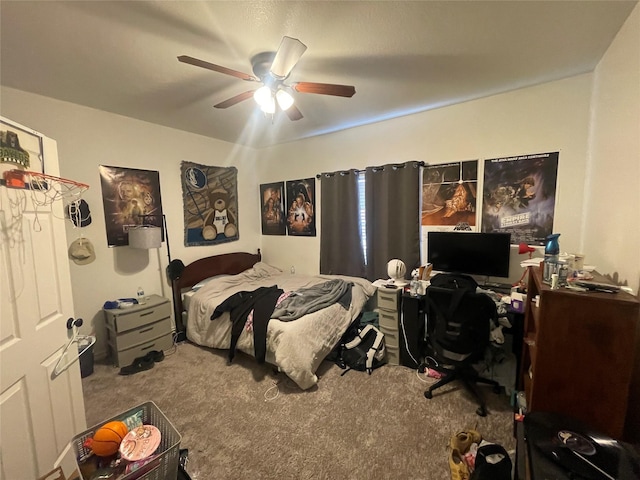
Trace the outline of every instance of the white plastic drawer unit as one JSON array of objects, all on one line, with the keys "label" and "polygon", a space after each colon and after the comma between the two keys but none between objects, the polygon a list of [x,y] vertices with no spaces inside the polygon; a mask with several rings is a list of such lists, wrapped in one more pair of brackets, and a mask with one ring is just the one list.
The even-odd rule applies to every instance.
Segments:
[{"label": "white plastic drawer unit", "polygon": [[385,337],[385,342],[387,361],[390,365],[399,365],[399,359],[398,323],[400,310],[401,289],[391,289],[383,287],[379,287],[377,291],[377,307],[380,329]]}]

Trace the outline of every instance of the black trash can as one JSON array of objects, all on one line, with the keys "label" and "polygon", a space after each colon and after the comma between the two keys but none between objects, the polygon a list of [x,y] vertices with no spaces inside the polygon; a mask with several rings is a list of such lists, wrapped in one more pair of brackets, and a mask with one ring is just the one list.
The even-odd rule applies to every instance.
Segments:
[{"label": "black trash can", "polygon": [[90,345],[89,347],[79,345],[78,350],[78,354],[84,350],[85,350],[79,357],[81,376],[82,379],[92,374],[94,370],[94,358],[93,349],[94,345]]}]

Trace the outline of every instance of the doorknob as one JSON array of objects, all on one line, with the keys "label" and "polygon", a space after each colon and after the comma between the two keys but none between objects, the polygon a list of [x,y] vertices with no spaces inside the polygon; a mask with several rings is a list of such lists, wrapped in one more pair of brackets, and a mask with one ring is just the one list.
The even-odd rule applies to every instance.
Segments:
[{"label": "doorknob", "polygon": [[83,322],[83,319],[79,318],[78,319],[70,318],[67,321],[66,325],[68,330],[70,330],[75,326],[79,327],[82,326]]}]

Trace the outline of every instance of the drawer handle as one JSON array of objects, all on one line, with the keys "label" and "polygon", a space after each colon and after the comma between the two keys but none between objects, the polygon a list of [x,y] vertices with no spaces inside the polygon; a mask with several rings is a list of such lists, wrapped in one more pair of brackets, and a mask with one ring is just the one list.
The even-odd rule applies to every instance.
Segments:
[{"label": "drawer handle", "polygon": [[141,351],[147,350],[155,346],[155,343],[152,344],[143,348],[141,348]]},{"label": "drawer handle", "polygon": [[140,334],[148,332],[153,330],[154,328],[153,326],[145,329],[143,329],[138,331],[139,334],[140,332]]},{"label": "drawer handle", "polygon": [[141,313],[139,316],[141,317],[149,315],[154,313],[154,310],[149,311],[144,313]]}]

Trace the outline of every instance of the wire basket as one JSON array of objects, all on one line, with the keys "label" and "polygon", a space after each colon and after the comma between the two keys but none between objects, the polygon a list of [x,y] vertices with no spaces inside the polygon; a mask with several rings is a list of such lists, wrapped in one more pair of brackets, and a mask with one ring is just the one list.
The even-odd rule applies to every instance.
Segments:
[{"label": "wire basket", "polygon": [[[139,470],[118,478],[120,480],[137,479],[152,480],[159,480],[176,479],[179,461],[179,448],[181,436],[175,428],[154,402],[149,401],[102,422],[74,437],[72,443],[77,462],[79,466],[92,455],[91,449],[83,446],[87,439],[92,438],[97,430],[106,423],[113,421],[123,421],[141,411],[143,424],[156,426],[161,434],[161,441],[156,453],[157,457],[149,464],[153,464],[152,470],[148,471],[141,475]],[[89,480],[83,477],[81,472],[81,479]]]}]

